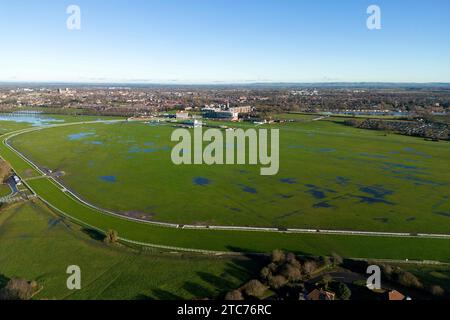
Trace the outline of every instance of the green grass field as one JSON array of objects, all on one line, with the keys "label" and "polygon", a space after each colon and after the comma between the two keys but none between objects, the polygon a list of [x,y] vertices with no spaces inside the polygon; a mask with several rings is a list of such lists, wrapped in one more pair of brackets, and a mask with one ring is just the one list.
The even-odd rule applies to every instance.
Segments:
[{"label": "green grass field", "polygon": [[[77,226],[55,215],[39,202],[39,201],[16,205],[0,211],[0,278],[14,278],[19,277],[37,281],[43,288],[35,298],[40,299],[185,299],[208,297],[216,297],[231,289],[240,285],[252,276],[251,270],[259,270],[259,261],[242,258],[225,258],[146,251],[140,252],[124,248],[112,248],[90,237]],[[74,292],[66,288],[67,275],[66,270],[69,265],[79,265],[82,273],[82,290]]]},{"label": "green grass field", "polygon": [[172,126],[153,126],[140,123],[89,124],[48,129],[19,136],[12,139],[12,144],[36,163],[56,171],[64,171],[65,175],[61,178],[65,185],[88,201],[101,207],[125,214],[160,221],[190,224],[290,227],[407,232],[449,233],[450,207],[448,197],[450,193],[448,163],[450,156],[450,144],[446,142],[434,143],[415,138],[350,128],[329,120],[303,123],[291,123],[278,126],[281,130],[280,171],[277,176],[259,176],[259,167],[249,166],[174,166],[170,158],[171,147],[175,144],[170,141]]},{"label": "green grass field", "polygon": [[[176,229],[134,222],[106,215],[83,205],[63,192],[47,178],[28,180],[28,183],[41,197],[67,214],[76,222],[102,230],[115,229],[122,238],[151,244],[185,248],[222,251],[267,252],[279,248],[305,255],[328,255],[335,252],[347,257],[365,258],[408,259],[450,261],[450,254],[447,240],[435,239],[356,236],[313,234],[268,233],[256,232]],[[155,143],[141,145],[152,149],[148,152],[135,152],[136,141],[124,151],[120,148],[109,148],[111,152],[102,154],[97,148],[107,146],[114,139],[130,143],[126,138],[144,139],[161,138],[166,129],[169,134],[171,127],[157,127],[141,124],[83,124],[70,127],[53,128],[17,136],[15,142],[25,149],[38,150],[30,144],[44,148],[37,155],[44,153],[55,157],[43,157],[42,161],[53,162],[54,158],[63,159],[62,164],[72,165],[77,164],[83,174],[77,174],[60,165],[48,167],[54,170],[64,170],[67,174],[64,178],[83,177],[85,181],[81,189],[74,190],[81,193],[85,187],[95,193],[94,197],[107,191],[105,182],[111,183],[111,179],[97,179],[105,168],[121,169],[123,164],[110,159],[123,159],[115,153],[119,150],[124,157],[135,154],[139,155],[136,166],[129,165],[125,170],[131,175],[140,166],[148,171],[144,163],[158,164],[166,150],[163,145]],[[373,149],[378,145],[374,141],[383,142],[388,141],[394,147],[405,141],[440,157],[443,148],[448,148],[447,144],[429,144],[422,140],[399,136],[385,136],[377,133],[349,128],[330,122],[309,124],[305,127],[298,127],[299,124],[291,124],[282,128],[288,138],[292,138],[304,135],[319,135],[324,140],[336,137],[368,140],[373,142]],[[30,174],[35,177],[38,173],[32,167],[3,144],[0,147],[0,153],[21,175]],[[162,177],[155,169],[154,176],[147,176],[129,186],[139,191],[139,182],[154,184],[157,177]],[[246,166],[244,179],[261,179],[259,175],[249,176],[257,170]],[[167,186],[161,184],[155,187],[155,192],[144,192],[151,201],[156,198],[147,195],[159,194]],[[115,200],[110,193],[108,199],[114,199],[113,203],[125,203],[122,193],[118,189]],[[63,139],[59,154],[46,138],[54,142]],[[349,216],[364,216],[367,212],[352,210],[345,213]],[[86,161],[99,161],[104,165],[95,165],[95,170],[90,171],[90,165],[84,165]],[[174,188],[174,193],[179,192],[176,180],[165,181]],[[302,152],[303,157],[314,156],[316,150],[312,149]],[[212,167],[191,168],[198,171],[202,175]],[[259,214],[247,214],[255,223],[264,211]],[[447,230],[446,217],[442,217],[443,229]],[[293,185],[298,187],[301,183],[289,181],[287,187]],[[302,194],[314,198],[315,193],[309,191]],[[301,206],[303,198],[299,197],[294,205]],[[65,148],[78,155],[78,161],[69,153]],[[194,196],[196,186],[189,181]],[[171,197],[166,205],[170,207],[174,202]],[[339,223],[340,216],[334,218],[333,223]],[[79,134],[93,131],[92,135]],[[169,175],[173,175],[170,170],[165,169]],[[311,174],[300,169],[304,175]],[[115,181],[121,181],[118,177],[114,175]],[[267,191],[274,187],[266,185]],[[66,139],[74,135],[77,139]],[[322,177],[322,175],[309,175],[313,177]],[[292,167],[290,174],[296,174]],[[438,215],[428,215],[435,219]],[[97,135],[101,131],[105,136]],[[177,172],[181,178],[183,172]],[[441,175],[441,179],[446,179],[445,175]],[[205,187],[217,187],[212,184]],[[357,221],[352,226],[359,226]],[[155,160],[151,155],[157,155]],[[91,183],[96,185],[91,189]]]},{"label": "green grass field", "polygon": [[10,188],[7,184],[0,184],[0,197],[8,196],[12,192]]}]

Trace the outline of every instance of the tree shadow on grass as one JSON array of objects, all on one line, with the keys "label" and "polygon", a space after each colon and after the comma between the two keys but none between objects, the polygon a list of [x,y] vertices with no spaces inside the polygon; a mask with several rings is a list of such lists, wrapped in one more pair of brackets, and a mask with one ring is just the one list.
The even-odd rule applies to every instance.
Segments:
[{"label": "tree shadow on grass", "polygon": [[0,289],[4,288],[10,279],[5,276],[2,274],[0,274]]},{"label": "tree shadow on grass", "polygon": [[140,297],[140,300],[183,300],[183,298],[179,296],[165,290],[159,289],[153,289],[152,292],[153,297],[140,294],[138,297]]},{"label": "tree shadow on grass", "polygon": [[196,283],[192,282],[188,281],[190,282],[185,282],[182,288],[188,292],[193,296],[197,298],[211,298],[215,296],[215,292],[200,285]]},{"label": "tree shadow on grass", "polygon": [[[262,253],[252,253],[251,249],[232,246],[227,246],[226,248],[230,251],[242,254],[242,256],[250,258],[252,258],[260,256],[267,256],[271,253],[270,252]],[[286,252],[291,252],[298,256],[313,256],[313,254],[307,252],[296,250],[288,250],[282,247],[276,248],[276,247],[272,250],[278,249],[282,250]]]},{"label": "tree shadow on grass", "polygon": [[87,228],[82,228],[82,232],[89,236],[92,239],[98,241],[104,241],[105,237],[106,236],[102,233],[96,230]]}]

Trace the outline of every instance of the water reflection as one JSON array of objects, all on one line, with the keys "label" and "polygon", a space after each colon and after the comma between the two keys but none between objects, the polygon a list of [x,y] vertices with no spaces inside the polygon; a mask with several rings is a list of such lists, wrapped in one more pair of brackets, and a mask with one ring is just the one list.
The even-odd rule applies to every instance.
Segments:
[{"label": "water reflection", "polygon": [[18,111],[20,112],[4,113],[0,113],[0,121],[10,121],[20,123],[29,123],[33,126],[41,126],[48,125],[56,123],[64,122],[64,120],[52,118],[47,115],[42,114],[41,112],[31,111]]}]

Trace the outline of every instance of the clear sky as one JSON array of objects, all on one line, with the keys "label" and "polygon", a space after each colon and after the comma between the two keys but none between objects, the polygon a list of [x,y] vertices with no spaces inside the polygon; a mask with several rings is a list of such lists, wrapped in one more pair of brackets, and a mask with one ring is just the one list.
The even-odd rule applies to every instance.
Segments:
[{"label": "clear sky", "polygon": [[[450,82],[450,0],[308,0],[57,0],[0,0],[0,81],[64,81],[87,82],[166,82],[199,83],[224,82],[342,82],[346,81],[415,82]],[[69,31],[66,27],[66,9],[71,3],[81,7],[81,31]],[[370,30],[366,28],[367,6],[375,4],[381,8],[381,30]]]}]

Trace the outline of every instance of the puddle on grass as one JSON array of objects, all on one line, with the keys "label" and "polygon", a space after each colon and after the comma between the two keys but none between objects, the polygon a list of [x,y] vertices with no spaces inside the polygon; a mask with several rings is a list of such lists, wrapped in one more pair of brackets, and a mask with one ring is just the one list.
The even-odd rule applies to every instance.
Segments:
[{"label": "puddle on grass", "polygon": [[101,145],[105,144],[101,141],[87,141],[84,143],[88,144],[97,145]]},{"label": "puddle on grass", "polygon": [[280,182],[288,184],[297,184],[297,180],[294,178],[282,178],[284,179],[280,179]]},{"label": "puddle on grass", "polygon": [[330,202],[324,201],[322,202],[320,202],[313,205],[313,208],[333,208],[334,206],[329,203]]},{"label": "puddle on grass", "polygon": [[345,177],[339,176],[337,177],[336,178],[336,182],[340,185],[344,186],[348,185],[348,184],[350,181],[350,179]]},{"label": "puddle on grass", "polygon": [[376,198],[380,199],[384,199],[385,196],[388,196],[393,194],[394,192],[390,190],[388,190],[383,187],[379,185],[374,185],[372,186],[368,186],[362,187],[359,189],[360,191],[371,195]]},{"label": "puddle on grass", "polygon": [[356,196],[354,197],[360,199],[360,203],[363,203],[371,205],[372,204],[385,204],[394,205],[394,203],[383,199],[377,198],[368,197],[364,196]]},{"label": "puddle on grass", "polygon": [[379,218],[373,218],[374,221],[377,221],[383,223],[387,223],[390,221],[388,220],[390,219],[381,217]]},{"label": "puddle on grass", "polygon": [[0,121],[9,121],[19,123],[29,123],[33,126],[42,126],[49,125],[55,123],[62,123],[66,121],[60,119],[56,119],[44,116],[44,115],[38,112],[31,112],[23,111],[21,112],[16,112],[10,113],[0,114]]},{"label": "puddle on grass", "polygon": [[258,191],[254,188],[244,185],[238,185],[243,189],[241,190],[247,193],[256,194],[257,192]]},{"label": "puddle on grass", "polygon": [[324,148],[312,147],[300,145],[291,145],[287,147],[290,149],[302,149],[306,151],[313,152],[327,153],[336,152],[337,150],[333,148]]},{"label": "puddle on grass", "polygon": [[114,176],[101,176],[100,179],[105,182],[113,183],[117,182],[117,178]]},{"label": "puddle on grass", "polygon": [[83,139],[91,136],[95,134],[92,132],[82,132],[80,133],[72,134],[68,135],[68,139],[71,141],[76,141],[81,140]]},{"label": "puddle on grass", "polygon": [[309,189],[306,192],[310,194],[316,199],[324,199],[328,196],[326,196],[326,192],[332,193],[336,193],[336,191],[329,189],[317,187],[317,186],[309,184],[304,185]]},{"label": "puddle on grass", "polygon": [[128,149],[128,153],[153,153],[161,151],[170,151],[170,147],[166,146],[159,148],[141,148],[137,146],[133,146]]},{"label": "puddle on grass", "polygon": [[197,177],[193,179],[193,183],[198,186],[206,186],[212,183],[211,182],[209,179],[202,177]]},{"label": "puddle on grass", "polygon": [[450,213],[446,212],[433,212],[434,214],[450,218]]},{"label": "puddle on grass", "polygon": [[433,157],[423,152],[415,150],[414,148],[406,147],[408,148],[404,148],[404,151],[411,154],[427,158],[430,158]]}]

